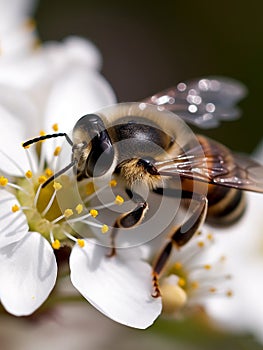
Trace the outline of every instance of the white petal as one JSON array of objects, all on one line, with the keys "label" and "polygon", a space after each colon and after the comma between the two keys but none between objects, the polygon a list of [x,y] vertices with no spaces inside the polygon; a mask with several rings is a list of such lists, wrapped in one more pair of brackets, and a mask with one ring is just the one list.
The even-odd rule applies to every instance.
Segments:
[{"label": "white petal", "polygon": [[93,241],[89,240],[85,240],[85,245],[82,249],[77,245],[74,246],[70,257],[71,279],[73,284],[86,299],[95,307],[110,318],[122,324],[132,327],[144,329],[151,325],[161,312],[161,298],[152,298],[151,267],[147,263],[140,260],[129,249],[119,250],[116,256],[111,258],[107,257],[108,249],[98,245]]},{"label": "white petal", "polygon": [[101,68],[102,59],[99,51],[93,43],[88,40],[81,37],[75,36],[70,36],[63,40],[63,42],[47,42],[43,44],[43,48],[45,55],[49,60],[50,64],[57,68],[58,71],[64,69],[73,65],[77,65],[82,64],[91,69],[98,70]]},{"label": "white petal", "polygon": [[0,296],[2,304],[8,312],[17,316],[28,315],[34,312],[47,298],[54,286],[57,274],[57,267],[55,257],[52,248],[46,239],[36,232],[29,232],[22,240],[17,243],[8,246],[4,248],[0,249]]},{"label": "white petal", "polygon": [[14,213],[11,209],[14,204],[18,205],[18,202],[15,196],[2,188],[0,191],[0,248],[4,247],[23,238],[28,232],[28,228],[26,216],[20,211]]},{"label": "white petal", "polygon": [[49,96],[45,114],[46,130],[55,123],[59,124],[61,130],[66,132],[71,131],[77,120],[85,114],[94,112],[104,106],[115,103],[115,97],[113,91],[108,83],[98,72],[91,70],[84,66],[79,66],[77,67],[68,68],[57,80],[54,84]]},{"label": "white petal", "polygon": [[[32,132],[36,132],[37,128],[35,117],[36,111],[25,94],[15,89],[4,86],[0,86],[0,151],[0,171],[13,175],[20,176],[22,175],[19,167],[25,171],[29,169],[29,164],[26,156],[26,152],[21,145],[29,136]],[[10,159],[11,157],[18,165],[17,167]],[[4,152],[9,158],[3,155]],[[31,157],[34,157],[33,152]],[[33,161],[35,164],[35,159]]]}]

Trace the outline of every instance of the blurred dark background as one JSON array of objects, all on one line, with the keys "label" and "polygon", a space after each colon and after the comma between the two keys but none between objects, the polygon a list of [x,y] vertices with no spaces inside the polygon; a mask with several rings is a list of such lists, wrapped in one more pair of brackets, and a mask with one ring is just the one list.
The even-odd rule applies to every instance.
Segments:
[{"label": "blurred dark background", "polygon": [[223,123],[218,129],[206,131],[205,134],[227,144],[231,148],[236,150],[250,152],[254,149],[263,136],[262,88],[263,84],[263,19],[262,14],[263,4],[260,0],[254,1],[225,0],[217,1],[161,1],[157,2],[141,0],[127,1],[115,0],[111,1],[101,0],[96,1],[82,0],[39,0],[36,16],[38,28],[42,40],[59,40],[71,34],[83,36],[94,42],[102,53],[104,61],[103,72],[117,94],[119,101],[135,101],[175,84],[182,80],[205,75],[225,75],[242,81],[248,88],[249,94],[241,104],[243,115],[239,121]]}]

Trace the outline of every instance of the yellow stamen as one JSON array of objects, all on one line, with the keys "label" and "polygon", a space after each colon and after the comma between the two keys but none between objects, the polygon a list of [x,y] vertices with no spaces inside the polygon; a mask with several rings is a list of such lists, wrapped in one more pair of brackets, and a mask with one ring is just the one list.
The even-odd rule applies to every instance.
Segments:
[{"label": "yellow stamen", "polygon": [[209,289],[209,292],[214,293],[217,291],[216,288],[212,287]]},{"label": "yellow stamen", "polygon": [[25,174],[26,178],[30,179],[30,177],[31,179],[33,175],[31,170],[28,170]]},{"label": "yellow stamen", "polygon": [[4,187],[8,184],[8,179],[6,177],[2,176],[0,178],[0,185]]},{"label": "yellow stamen", "polygon": [[206,264],[205,266],[204,264],[204,269],[209,270],[210,270],[212,266],[208,264]]},{"label": "yellow stamen", "polygon": [[40,176],[39,176],[38,180],[39,184],[43,184],[47,179],[46,176],[42,175]]},{"label": "yellow stamen", "polygon": [[182,263],[178,261],[179,262],[175,262],[174,267],[176,270],[180,270],[182,267]]},{"label": "yellow stamen", "polygon": [[64,211],[64,215],[66,219],[67,218],[73,215],[73,211],[71,209],[67,209]]},{"label": "yellow stamen", "polygon": [[82,249],[85,245],[85,241],[82,239],[78,239],[77,242],[78,244]]},{"label": "yellow stamen", "polygon": [[210,240],[214,239],[213,238],[213,235],[211,233],[207,235],[207,239]]},{"label": "yellow stamen", "polygon": [[12,212],[14,212],[14,213],[20,210],[20,207],[16,204],[12,206]]},{"label": "yellow stamen", "polygon": [[178,286],[183,287],[186,285],[186,282],[184,278],[179,278],[178,282]]},{"label": "yellow stamen", "polygon": [[108,232],[109,228],[105,223],[101,228],[101,232],[104,234]]},{"label": "yellow stamen", "polygon": [[122,198],[120,195],[117,195],[115,199],[115,204],[120,205],[122,205],[124,202],[123,196]]},{"label": "yellow stamen", "polygon": [[52,130],[53,128],[54,132],[57,132],[58,130],[58,124],[56,123],[52,125]]},{"label": "yellow stamen", "polygon": [[200,241],[197,243],[200,248],[203,248],[204,246],[204,242],[202,241]]},{"label": "yellow stamen", "polygon": [[194,289],[198,289],[199,288],[199,284],[198,281],[195,281],[191,282],[191,288]]},{"label": "yellow stamen", "polygon": [[61,151],[61,147],[59,146],[58,145],[55,149],[53,154],[55,155],[53,156],[58,156],[59,155]]},{"label": "yellow stamen", "polygon": [[228,297],[232,297],[233,295],[233,291],[232,290],[228,290],[226,293],[227,298]]},{"label": "yellow stamen", "polygon": [[96,218],[98,215],[98,211],[95,209],[91,209],[89,212],[92,217]]},{"label": "yellow stamen", "polygon": [[54,249],[58,250],[61,246],[61,245],[60,241],[56,239],[56,241],[55,239],[53,243],[52,241],[52,245],[53,249]]},{"label": "yellow stamen", "polygon": [[116,187],[117,185],[117,181],[114,179],[113,179],[109,182],[109,186],[112,187]]},{"label": "yellow stamen", "polygon": [[86,186],[86,194],[89,195],[93,194],[95,192],[95,188],[93,182],[89,182]]},{"label": "yellow stamen", "polygon": [[48,176],[49,177],[53,175],[53,171],[49,168],[48,167],[45,171],[46,176]]},{"label": "yellow stamen", "polygon": [[59,191],[62,187],[62,185],[58,182],[54,182],[53,187],[56,191]]},{"label": "yellow stamen", "polygon": [[82,204],[78,204],[75,209],[78,214],[81,214],[83,210],[83,205]]}]

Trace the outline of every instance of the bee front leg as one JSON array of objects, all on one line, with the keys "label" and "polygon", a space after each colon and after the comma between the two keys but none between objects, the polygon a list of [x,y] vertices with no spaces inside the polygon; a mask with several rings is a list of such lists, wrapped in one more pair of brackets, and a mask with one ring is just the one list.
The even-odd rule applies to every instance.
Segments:
[{"label": "bee front leg", "polygon": [[153,265],[152,278],[154,291],[152,295],[155,299],[156,298],[161,296],[159,285],[159,277],[163,270],[171,254],[173,246],[179,248],[184,245],[192,238],[194,234],[198,232],[199,228],[203,223],[206,217],[208,203],[206,197],[200,197],[201,201],[200,204],[190,217],[181,225],[179,227],[175,227],[172,234],[169,239],[168,243],[164,247]]},{"label": "bee front leg", "polygon": [[116,238],[118,231],[118,229],[122,228],[129,229],[133,228],[140,224],[144,217],[146,212],[148,209],[148,205],[146,201],[138,194],[127,189],[126,191],[129,196],[137,205],[134,209],[119,216],[114,223],[110,238],[111,238],[111,251],[108,255],[108,257],[112,257],[112,256],[116,255],[116,243],[115,245]]}]

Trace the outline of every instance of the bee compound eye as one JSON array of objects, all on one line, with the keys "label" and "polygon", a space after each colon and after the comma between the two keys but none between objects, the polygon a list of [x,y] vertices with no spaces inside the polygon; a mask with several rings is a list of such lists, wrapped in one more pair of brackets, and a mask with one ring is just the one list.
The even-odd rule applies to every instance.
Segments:
[{"label": "bee compound eye", "polygon": [[98,135],[94,137],[91,141],[91,150],[88,156],[86,163],[86,172],[88,176],[93,177],[98,177],[103,175],[109,170],[112,165],[114,158],[114,151],[112,143],[107,130],[102,130],[104,131],[100,131]]}]

